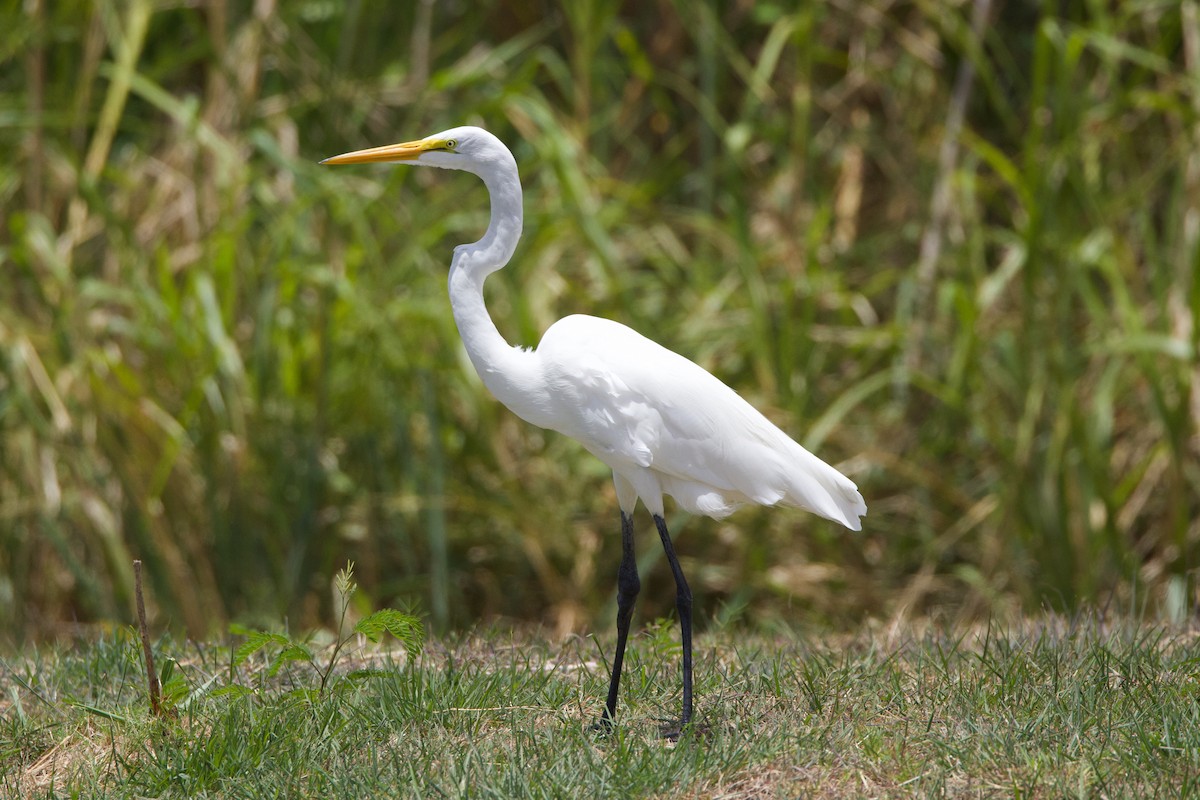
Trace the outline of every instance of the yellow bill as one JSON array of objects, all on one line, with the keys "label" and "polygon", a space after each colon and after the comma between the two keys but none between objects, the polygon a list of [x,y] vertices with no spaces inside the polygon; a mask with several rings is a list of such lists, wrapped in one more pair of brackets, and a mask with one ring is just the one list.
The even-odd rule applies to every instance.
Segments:
[{"label": "yellow bill", "polygon": [[330,165],[360,164],[367,163],[383,163],[414,160],[426,151],[437,150],[452,150],[454,145],[452,141],[433,139],[424,139],[415,141],[382,146],[355,151],[335,156],[322,160],[319,164]]}]

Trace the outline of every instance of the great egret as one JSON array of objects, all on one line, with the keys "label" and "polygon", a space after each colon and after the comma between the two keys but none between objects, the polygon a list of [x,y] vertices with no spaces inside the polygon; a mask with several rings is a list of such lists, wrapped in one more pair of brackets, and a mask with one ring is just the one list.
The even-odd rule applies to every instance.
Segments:
[{"label": "great egret", "polygon": [[457,127],[419,140],[347,153],[320,162],[329,165],[389,162],[463,170],[481,177],[490,194],[491,216],[485,235],[475,243],[456,246],[449,271],[449,296],[457,327],[475,369],[491,393],[524,421],[571,436],[611,468],[621,516],[622,556],[618,574],[617,642],[606,705],[597,727],[609,730],[616,717],[619,682],[633,607],[640,587],[634,551],[633,513],[639,497],[652,515],[675,581],[683,652],[683,692],[680,724],[663,732],[673,739],[693,718],[692,643],[692,598],[664,520],[663,494],[691,513],[722,519],[744,503],[796,506],[859,531],[866,506],[854,483],[799,445],[726,385],[699,366],[617,322],[585,315],[571,315],[550,326],[535,350],[507,344],[484,307],[483,286],[487,276],[508,264],[523,229],[522,189],[514,156],[497,137],[478,127]]}]

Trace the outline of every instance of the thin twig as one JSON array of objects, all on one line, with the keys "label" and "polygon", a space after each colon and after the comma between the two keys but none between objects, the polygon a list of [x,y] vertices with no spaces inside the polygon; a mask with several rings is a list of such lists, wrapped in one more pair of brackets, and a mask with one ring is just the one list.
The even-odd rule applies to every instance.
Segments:
[{"label": "thin twig", "polygon": [[150,702],[152,713],[156,716],[162,716],[162,711],[160,697],[161,693],[159,681],[155,668],[146,620],[142,584],[142,561],[134,560],[135,589],[138,620],[141,638],[147,670]]}]

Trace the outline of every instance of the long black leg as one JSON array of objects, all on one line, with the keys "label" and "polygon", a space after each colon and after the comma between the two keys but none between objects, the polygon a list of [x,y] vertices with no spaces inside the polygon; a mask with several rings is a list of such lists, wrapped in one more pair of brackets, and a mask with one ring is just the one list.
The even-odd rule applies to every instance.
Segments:
[{"label": "long black leg", "polygon": [[609,688],[605,710],[598,727],[604,730],[611,729],[615,719],[623,658],[629,631],[632,614],[636,598],[640,590],[640,580],[638,575],[634,547],[632,517],[621,511],[622,540],[622,558],[618,575],[618,603],[617,626],[618,639],[613,662]]},{"label": "long black leg", "polygon": [[[672,544],[664,518],[654,514],[654,521],[659,532],[663,547],[673,574],[677,589],[677,611],[680,620],[683,655],[683,704],[680,726],[680,731],[691,722],[693,710],[692,624],[692,596]],[[678,737],[678,733],[672,730],[666,733],[672,738]]]}]

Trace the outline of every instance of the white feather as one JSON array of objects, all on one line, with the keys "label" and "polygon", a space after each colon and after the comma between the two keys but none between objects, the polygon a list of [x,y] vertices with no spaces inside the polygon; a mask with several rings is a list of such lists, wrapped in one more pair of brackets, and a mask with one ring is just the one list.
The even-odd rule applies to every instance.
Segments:
[{"label": "white feather", "polygon": [[[614,321],[576,314],[560,320],[547,331],[534,354],[553,407],[547,427],[569,435],[636,486],[640,469],[654,474],[662,490],[689,512],[722,518],[744,503],[793,505],[858,530],[866,507],[854,483],[799,445],[730,388],[696,364]],[[654,498],[642,498],[649,504],[658,505]]]}]

